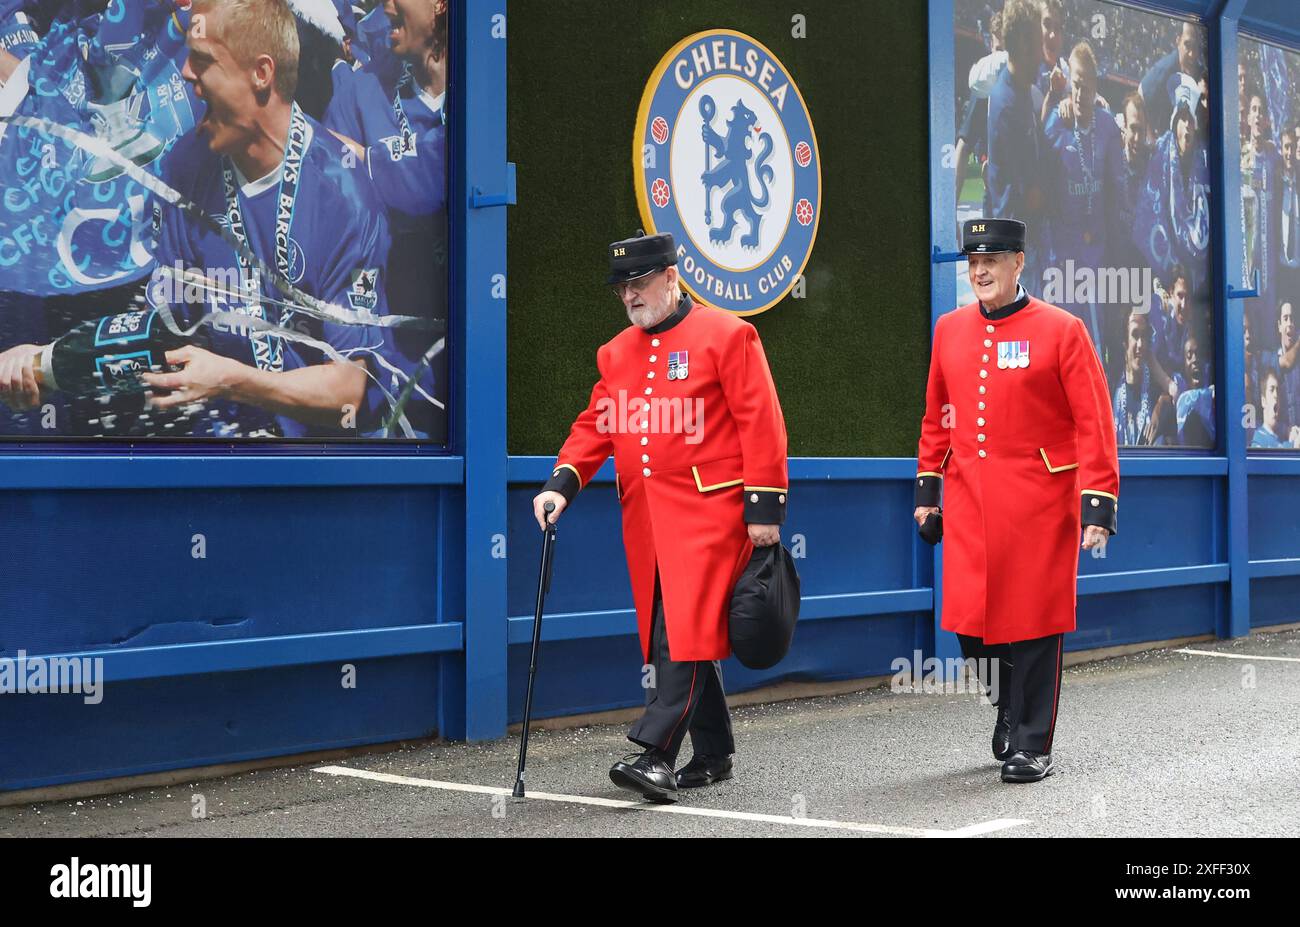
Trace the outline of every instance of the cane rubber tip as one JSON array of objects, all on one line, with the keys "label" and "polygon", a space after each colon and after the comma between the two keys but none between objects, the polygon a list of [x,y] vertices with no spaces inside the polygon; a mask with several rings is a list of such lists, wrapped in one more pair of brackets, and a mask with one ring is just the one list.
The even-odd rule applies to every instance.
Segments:
[{"label": "cane rubber tip", "polygon": [[517,798],[525,798],[525,792],[522,781],[517,781],[514,786],[512,793],[512,797]]}]

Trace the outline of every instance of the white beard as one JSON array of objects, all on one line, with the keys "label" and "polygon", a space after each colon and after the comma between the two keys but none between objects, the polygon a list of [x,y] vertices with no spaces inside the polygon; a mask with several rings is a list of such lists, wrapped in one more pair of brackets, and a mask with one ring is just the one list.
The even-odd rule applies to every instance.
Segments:
[{"label": "white beard", "polygon": [[637,327],[644,328],[652,327],[665,319],[673,312],[671,305],[667,311],[656,310],[649,307],[639,310],[628,308],[627,315],[630,322]]}]

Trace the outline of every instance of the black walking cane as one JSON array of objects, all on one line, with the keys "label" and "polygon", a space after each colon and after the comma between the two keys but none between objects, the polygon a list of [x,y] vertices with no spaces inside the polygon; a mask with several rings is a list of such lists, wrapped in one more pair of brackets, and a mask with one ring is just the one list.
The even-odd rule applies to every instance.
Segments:
[{"label": "black walking cane", "polygon": [[525,798],[524,779],[534,685],[536,675],[545,595],[549,590],[556,532],[556,525],[550,521],[550,515],[556,510],[553,501],[544,504],[544,515],[546,519],[533,632],[531,655],[516,781],[513,789],[512,798]]}]

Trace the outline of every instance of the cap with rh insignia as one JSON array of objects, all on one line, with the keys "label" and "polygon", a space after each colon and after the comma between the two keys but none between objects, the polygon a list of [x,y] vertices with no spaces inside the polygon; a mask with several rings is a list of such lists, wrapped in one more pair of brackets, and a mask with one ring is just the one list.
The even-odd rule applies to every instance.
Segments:
[{"label": "cap with rh insignia", "polygon": [[982,253],[1021,252],[1025,250],[1026,232],[1026,224],[1018,220],[1004,219],[975,219],[966,221],[963,227],[963,254]]},{"label": "cap with rh insignia", "polygon": [[672,234],[645,235],[639,228],[636,237],[612,243],[609,247],[610,273],[606,283],[613,285],[639,278],[677,264],[678,259]]}]

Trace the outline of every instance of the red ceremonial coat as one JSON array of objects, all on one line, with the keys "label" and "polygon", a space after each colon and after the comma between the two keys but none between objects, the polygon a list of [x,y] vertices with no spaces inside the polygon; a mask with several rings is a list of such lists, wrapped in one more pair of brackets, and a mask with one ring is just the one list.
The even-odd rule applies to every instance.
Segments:
[{"label": "red ceremonial coat", "polygon": [[575,421],[548,486],[572,498],[612,453],[615,459],[625,547],[644,660],[650,661],[650,634],[656,574],[658,570],[670,656],[673,661],[715,660],[729,656],[728,613],[732,590],[752,551],[746,523],[782,524],[787,494],[787,438],[780,405],[758,334],[753,325],[727,312],[695,304],[684,296],[675,315],[654,329],[627,328],[597,351],[599,377],[586,410]]},{"label": "red ceremonial coat", "polygon": [[942,628],[993,644],[1034,639],[1075,629],[1076,588],[1082,524],[1100,525],[1115,533],[1118,486],[1118,460],[1110,400],[1103,370],[1083,321],[1059,308],[1030,297],[1025,307],[1003,318],[988,319],[974,302],[941,317],[936,325],[918,456],[917,505],[938,504],[939,487],[943,490]]}]

